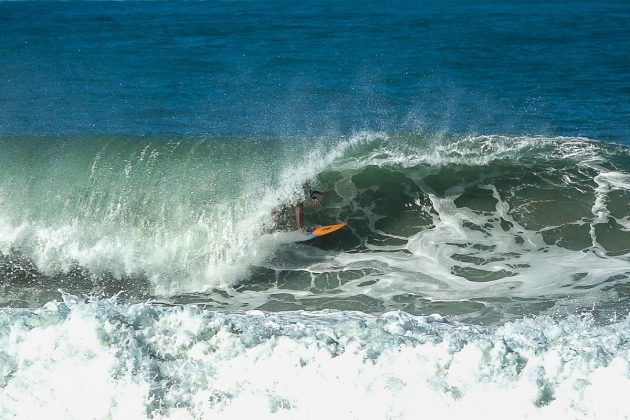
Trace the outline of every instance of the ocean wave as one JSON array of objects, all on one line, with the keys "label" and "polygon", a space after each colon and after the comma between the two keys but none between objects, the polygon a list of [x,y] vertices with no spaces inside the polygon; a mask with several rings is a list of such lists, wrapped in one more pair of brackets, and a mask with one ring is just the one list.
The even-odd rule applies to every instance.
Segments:
[{"label": "ocean wave", "polygon": [[[32,303],[41,305],[61,286],[77,292],[111,295],[121,290],[138,298],[153,296],[209,300],[238,307],[275,309],[317,309],[345,307],[375,312],[402,309],[419,315],[444,302],[466,301],[471,313],[497,321],[507,310],[495,301],[506,293],[552,311],[596,303],[626,302],[625,284],[630,276],[630,243],[627,203],[630,196],[630,156],[626,147],[581,138],[484,136],[447,138],[409,133],[360,132],[346,138],[173,140],[114,137],[67,139],[5,139],[0,192],[0,246],[6,303],[23,302],[27,290],[47,290]],[[310,179],[327,192],[322,210],[307,206],[307,222],[312,225],[348,221],[349,228],[331,238],[308,245],[288,243],[273,233],[272,210],[303,200],[302,184]],[[294,230],[290,217],[283,224]],[[210,296],[220,290],[227,296]],[[510,301],[511,308],[524,306]]]}]

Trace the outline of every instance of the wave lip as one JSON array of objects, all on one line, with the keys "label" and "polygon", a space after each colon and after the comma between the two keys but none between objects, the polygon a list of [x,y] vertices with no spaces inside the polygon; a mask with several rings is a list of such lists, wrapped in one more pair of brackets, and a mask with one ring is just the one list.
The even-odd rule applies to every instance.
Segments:
[{"label": "wave lip", "polygon": [[7,309],[0,311],[0,342],[3,350],[0,357],[0,413],[3,417],[52,415],[67,418],[103,417],[134,413],[134,417],[187,418],[238,418],[254,410],[261,418],[325,416],[340,418],[413,418],[422,412],[458,416],[484,405],[484,415],[494,418],[554,418],[563,417],[620,418],[630,415],[627,404],[610,390],[630,387],[630,317],[621,318],[606,325],[597,325],[589,315],[554,319],[543,316],[523,319],[500,327],[473,327],[451,322],[438,315],[415,317],[398,311],[375,316],[352,312],[218,313],[191,307],[167,308],[147,304],[123,305],[112,300],[84,302],[65,294],[65,303],[53,303],[35,311]]}]

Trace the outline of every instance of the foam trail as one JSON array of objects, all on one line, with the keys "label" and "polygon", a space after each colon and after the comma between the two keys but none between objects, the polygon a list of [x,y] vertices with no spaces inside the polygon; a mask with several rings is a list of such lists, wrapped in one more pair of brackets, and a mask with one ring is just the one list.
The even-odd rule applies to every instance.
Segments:
[{"label": "foam trail", "polygon": [[[598,173],[593,179],[597,186],[594,190],[595,198],[591,211],[593,215],[593,220],[590,225],[590,234],[595,248],[604,249],[597,241],[595,224],[607,224],[609,221],[610,212],[607,206],[609,192],[616,190],[623,190],[630,191],[630,175],[626,173],[617,171],[611,171],[601,166],[601,158],[595,158],[581,164],[597,171]],[[616,221],[623,225],[626,231],[628,228],[626,218]]]}]

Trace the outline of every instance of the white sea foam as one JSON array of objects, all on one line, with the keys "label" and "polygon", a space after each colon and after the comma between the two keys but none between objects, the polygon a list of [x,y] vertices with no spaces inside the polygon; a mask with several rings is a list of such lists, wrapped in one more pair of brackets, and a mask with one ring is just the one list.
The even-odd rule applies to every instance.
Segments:
[{"label": "white sea foam", "polygon": [[473,166],[484,166],[501,159],[518,160],[530,154],[542,158],[552,158],[573,159],[577,161],[582,161],[586,159],[601,159],[599,152],[601,146],[596,142],[587,138],[575,137],[517,136],[490,135],[481,135],[477,136],[468,136],[458,140],[445,141],[441,138],[424,145],[416,145],[410,146],[403,141],[399,142],[382,136],[386,141],[369,153],[358,158],[353,158],[339,164],[339,168],[358,168],[368,165],[399,165],[403,167],[413,167],[424,164],[438,167],[443,165],[454,164]]},{"label": "white sea foam", "polygon": [[[593,294],[593,289],[601,289],[611,276],[624,275],[630,272],[630,265],[625,257],[604,257],[593,251],[577,251],[546,244],[539,232],[528,230],[511,217],[509,207],[493,185],[486,185],[496,199],[496,213],[480,213],[465,207],[457,207],[454,202],[458,195],[453,193],[441,197],[429,195],[434,210],[432,227],[416,233],[400,245],[371,245],[369,253],[340,253],[305,269],[313,272],[378,269],[378,275],[373,276],[377,282],[369,287],[361,286],[370,276],[347,282],[338,288],[342,297],[363,294],[382,300],[390,296],[408,293],[437,300],[450,301],[498,296],[560,298],[567,295],[569,289],[572,296],[587,295],[592,303],[613,298],[607,293]],[[478,280],[467,280],[462,272],[472,269],[472,278],[479,276]],[[511,224],[508,230],[501,225],[501,218]],[[467,261],[461,257],[470,256],[474,261]],[[482,225],[483,229],[470,228]]]},{"label": "white sea foam", "polygon": [[[595,224],[605,224],[609,222],[610,212],[608,208],[609,195],[611,191],[618,190],[630,191],[630,174],[623,172],[610,170],[602,166],[604,159],[598,156],[595,156],[590,159],[580,162],[580,165],[594,170],[597,174],[593,179],[596,185],[594,189],[594,201],[591,210],[593,217],[589,230],[592,241],[594,247],[602,248],[598,241]],[[616,219],[617,223],[623,226],[623,230],[630,230],[627,217]]]},{"label": "white sea foam", "polygon": [[623,396],[630,388],[630,318],[626,316],[608,325],[598,327],[588,315],[556,320],[543,316],[519,320],[494,329],[452,324],[438,315],[417,318],[397,311],[378,316],[347,312],[271,314],[260,312],[234,314],[207,312],[194,307],[164,308],[143,304],[127,306],[110,300],[87,303],[65,296],[66,303],[49,305],[39,310],[0,310],[0,418],[41,418],[247,418],[416,418],[420,415],[443,416],[482,416],[486,418],[582,418],[619,419],[630,417],[630,410]]},{"label": "white sea foam", "polygon": [[603,223],[607,223],[610,212],[607,207],[607,195],[614,190],[630,190],[630,176],[629,174],[616,171],[607,171],[600,167],[596,167],[599,171],[598,175],[593,178],[597,186],[595,189],[595,201],[591,211],[594,216],[593,224]]}]

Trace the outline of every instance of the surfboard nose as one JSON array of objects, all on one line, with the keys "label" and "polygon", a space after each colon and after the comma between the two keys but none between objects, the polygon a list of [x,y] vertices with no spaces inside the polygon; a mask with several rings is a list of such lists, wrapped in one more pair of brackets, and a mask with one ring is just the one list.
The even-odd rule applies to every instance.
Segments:
[{"label": "surfboard nose", "polygon": [[347,223],[337,223],[339,224],[335,224],[326,226],[322,226],[315,229],[312,233],[316,236],[323,236],[341,229],[347,225]]}]

